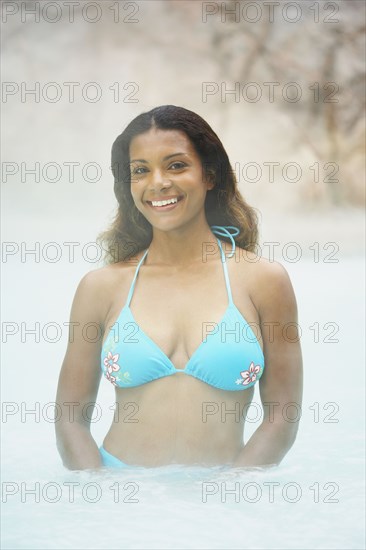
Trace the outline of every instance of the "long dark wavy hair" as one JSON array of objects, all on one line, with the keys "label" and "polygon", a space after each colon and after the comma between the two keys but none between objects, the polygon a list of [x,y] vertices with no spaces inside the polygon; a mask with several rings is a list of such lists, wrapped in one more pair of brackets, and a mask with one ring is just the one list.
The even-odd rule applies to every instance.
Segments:
[{"label": "long dark wavy hair", "polygon": [[[208,225],[234,225],[241,231],[234,239],[237,245],[248,251],[255,251],[258,239],[258,218],[255,210],[247,204],[238,189],[237,182],[226,152],[219,138],[206,121],[194,112],[174,105],[163,105],[141,114],[131,121],[125,129],[115,140],[112,147],[111,167],[114,178],[114,192],[118,202],[117,213],[109,228],[98,235],[97,240],[104,251],[104,264],[110,264],[128,260],[142,250],[147,249],[153,239],[152,226],[136,207],[131,192],[131,181],[129,148],[133,137],[148,131],[153,127],[163,130],[177,130],[185,133],[201,159],[204,176],[215,184],[212,190],[206,192],[205,213]],[[227,242],[231,242],[228,237],[219,237]]]}]

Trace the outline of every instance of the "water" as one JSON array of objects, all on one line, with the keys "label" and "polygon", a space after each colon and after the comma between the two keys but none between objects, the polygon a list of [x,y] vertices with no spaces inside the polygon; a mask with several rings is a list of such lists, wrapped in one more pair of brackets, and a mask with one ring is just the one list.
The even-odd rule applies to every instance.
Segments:
[{"label": "water", "polygon": [[[3,417],[2,456],[2,548],[7,549],[172,549],[353,549],[364,548],[364,351],[363,282],[364,268],[362,259],[349,257],[336,264],[314,263],[304,259],[297,264],[285,264],[294,286],[298,302],[305,375],[301,426],[294,446],[279,467],[250,470],[172,466],[143,470],[112,470],[71,472],[62,467],[55,445],[51,409],[46,404],[54,402],[57,377],[64,351],[63,344],[67,336],[55,343],[21,342],[21,337],[10,337],[3,353],[3,398],[12,414]],[[19,289],[18,300],[5,299],[9,319],[24,319],[25,305],[37,307],[40,325],[52,318],[66,319],[69,305],[55,289],[63,282],[53,277],[48,299],[36,306],[38,290],[48,278],[47,267],[28,264],[27,271],[36,291],[31,295],[23,288],[21,270],[9,264],[4,282]],[[97,397],[103,414],[93,426],[93,436],[100,445],[112,419],[113,389],[102,383]],[[246,439],[260,423],[253,408]],[[253,400],[259,404],[258,387]],[[32,407],[36,412],[32,415],[25,412]],[[318,343],[315,323],[319,324]],[[36,496],[26,490],[36,490]]]},{"label": "water", "polygon": [[355,458],[347,460],[342,466],[337,459],[329,469],[329,461],[296,453],[302,463],[298,465],[285,465],[274,469],[243,472],[229,470],[171,466],[147,471],[143,473],[134,471],[82,472],[64,473],[48,466],[44,474],[33,475],[31,483],[28,476],[18,476],[18,485],[23,478],[29,488],[39,483],[40,500],[37,504],[34,497],[24,496],[25,502],[21,502],[21,487],[18,497],[9,498],[9,504],[4,507],[4,548],[80,548],[84,549],[157,548],[203,549],[250,548],[363,548],[361,533],[363,515],[357,471],[361,466]]}]

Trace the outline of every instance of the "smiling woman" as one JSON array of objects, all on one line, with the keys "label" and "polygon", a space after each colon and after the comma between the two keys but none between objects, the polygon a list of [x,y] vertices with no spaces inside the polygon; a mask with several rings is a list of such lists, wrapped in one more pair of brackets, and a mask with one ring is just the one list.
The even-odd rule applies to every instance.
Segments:
[{"label": "smiling woman", "polygon": [[[106,248],[105,266],[85,274],[75,293],[70,319],[76,329],[73,340],[68,346],[60,374],[56,401],[65,413],[56,427],[57,443],[64,465],[71,469],[138,466],[153,467],[171,463],[208,465],[255,466],[279,463],[294,442],[299,422],[282,417],[281,412],[289,403],[301,405],[302,383],[302,360],[297,328],[297,308],[292,286],[285,268],[256,256],[257,222],[255,213],[240,194],[226,153],[218,137],[202,118],[186,109],[169,105],[156,108],[135,118],[114,142],[112,150],[112,169],[115,179],[114,190],[119,204],[117,215],[109,230],[98,236]],[[115,419],[99,449],[90,432],[90,423],[82,415],[83,406],[96,400],[101,374],[115,387],[117,411],[132,402],[138,411],[137,422],[128,423]],[[245,416],[258,381],[264,411],[263,422],[244,446],[243,439]],[[97,342],[85,342],[81,327],[90,322],[98,323],[103,337]],[[75,422],[66,419],[67,404],[71,401],[78,403]]]}]

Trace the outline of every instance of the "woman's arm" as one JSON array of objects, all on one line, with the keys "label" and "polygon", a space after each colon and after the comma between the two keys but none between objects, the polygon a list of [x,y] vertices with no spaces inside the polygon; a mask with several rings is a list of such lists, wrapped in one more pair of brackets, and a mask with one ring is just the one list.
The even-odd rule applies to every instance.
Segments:
[{"label": "woman's arm", "polygon": [[264,411],[263,421],[251,437],[234,462],[232,466],[260,466],[280,463],[295,441],[301,413],[302,393],[302,357],[299,336],[296,300],[290,279],[284,267],[276,262],[270,263],[265,260],[257,277],[255,304],[259,312],[265,359],[265,368],[259,383],[260,395]]},{"label": "woman's arm", "polygon": [[100,358],[103,329],[102,312],[104,306],[99,282],[100,276],[97,271],[91,271],[84,276],[77,288],[71,309],[69,337],[67,349],[59,377],[56,400],[61,416],[55,423],[56,439],[57,447],[62,459],[64,466],[70,469],[82,469],[100,467],[102,463],[97,445],[90,433],[90,421],[92,417],[101,376],[100,365]]}]

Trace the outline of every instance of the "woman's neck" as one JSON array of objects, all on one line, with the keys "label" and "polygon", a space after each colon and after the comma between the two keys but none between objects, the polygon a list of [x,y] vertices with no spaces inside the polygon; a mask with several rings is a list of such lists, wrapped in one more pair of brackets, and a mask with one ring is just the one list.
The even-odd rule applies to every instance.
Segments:
[{"label": "woman's neck", "polygon": [[204,224],[199,227],[190,226],[177,228],[170,231],[153,230],[153,238],[150,245],[147,259],[147,263],[162,264],[168,266],[177,266],[181,267],[191,265],[197,262],[207,262],[217,258],[220,252],[216,236],[212,232],[208,224]]}]

